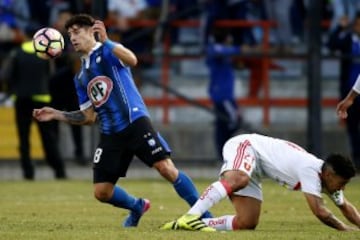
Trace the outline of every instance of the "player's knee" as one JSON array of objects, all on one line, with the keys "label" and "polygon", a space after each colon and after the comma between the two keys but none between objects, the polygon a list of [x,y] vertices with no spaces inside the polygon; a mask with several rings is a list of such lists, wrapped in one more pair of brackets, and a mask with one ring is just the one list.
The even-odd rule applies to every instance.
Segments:
[{"label": "player's knee", "polygon": [[174,165],[171,161],[171,160],[166,159],[158,162],[154,164],[154,166],[160,174],[162,176],[166,179],[171,182],[174,182],[177,177],[178,173],[178,171]]},{"label": "player's knee", "polygon": [[249,218],[245,219],[243,217],[239,216],[238,216],[234,218],[233,223],[233,230],[255,230],[258,224],[258,219],[253,219]]},{"label": "player's knee", "polygon": [[94,193],[94,197],[98,200],[102,202],[106,202],[110,200],[112,196],[112,195],[113,194],[105,189],[95,189]]},{"label": "player's knee", "polygon": [[250,177],[246,174],[240,171],[229,171],[231,172],[226,172],[223,176],[223,178],[230,186],[233,191],[236,191],[241,189],[245,187],[249,184],[250,180]]}]

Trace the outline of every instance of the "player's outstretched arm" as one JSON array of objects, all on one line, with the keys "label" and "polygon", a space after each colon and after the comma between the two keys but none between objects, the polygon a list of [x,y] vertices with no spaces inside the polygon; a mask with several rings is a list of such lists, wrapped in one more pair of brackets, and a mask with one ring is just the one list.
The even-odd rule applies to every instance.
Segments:
[{"label": "player's outstretched arm", "polygon": [[344,204],[339,206],[338,206],[341,211],[346,218],[352,223],[355,224],[359,229],[360,227],[360,215],[358,211],[349,201],[345,200],[344,199]]},{"label": "player's outstretched arm", "polygon": [[347,118],[348,114],[347,113],[347,109],[352,105],[354,100],[358,95],[358,93],[353,90],[351,90],[347,96],[340,102],[339,102],[337,106],[336,111],[339,117],[343,119]]},{"label": "player's outstretched arm", "polygon": [[125,47],[121,44],[109,40],[104,23],[100,20],[96,20],[93,26],[93,31],[98,34],[98,40],[104,44],[104,46],[110,48],[114,55],[121,60],[121,62],[128,66],[132,67],[136,65],[138,61],[136,55],[129,49]]},{"label": "player's outstretched arm", "polygon": [[317,196],[310,194],[304,193],[305,197],[310,208],[314,215],[321,221],[325,224],[329,226],[338,230],[345,231],[355,230],[350,226],[348,226],[337,218],[336,216],[331,213],[329,209],[326,208],[324,204],[323,199]]},{"label": "player's outstretched arm", "polygon": [[48,121],[55,120],[66,122],[72,124],[78,125],[82,125],[93,124],[96,120],[96,114],[92,107],[90,107],[84,110],[81,110],[69,112],[62,111],[49,107],[44,107],[40,109],[34,109],[33,112],[33,117],[39,121],[44,122]]}]

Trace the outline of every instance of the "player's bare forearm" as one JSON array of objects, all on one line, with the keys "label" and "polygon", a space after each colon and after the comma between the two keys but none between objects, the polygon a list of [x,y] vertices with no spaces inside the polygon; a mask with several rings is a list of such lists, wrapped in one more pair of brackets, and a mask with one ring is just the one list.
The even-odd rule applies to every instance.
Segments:
[{"label": "player's bare forearm", "polygon": [[338,104],[336,108],[336,111],[339,117],[343,119],[347,118],[348,114],[347,115],[347,110],[353,103],[355,99],[358,95],[359,94],[352,89],[344,99],[340,102]]},{"label": "player's bare forearm", "polygon": [[344,231],[346,230],[350,230],[350,228],[332,214],[325,206],[322,198],[319,197],[311,194],[305,193],[304,194],[306,199],[311,210],[316,217],[322,222],[328,226],[329,226],[336,229]]},{"label": "player's bare forearm", "polygon": [[322,222],[328,226],[329,226],[338,230],[345,231],[345,230],[349,230],[347,226],[334,215],[331,213],[330,213],[326,216],[317,216]]},{"label": "player's bare forearm", "polygon": [[80,110],[68,112],[62,112],[63,118],[65,122],[76,125],[88,125],[93,124],[96,120],[96,114],[90,109],[82,111]]},{"label": "player's bare forearm", "polygon": [[343,214],[350,222],[354,224],[359,228],[360,228],[360,215],[358,211],[352,204],[347,201],[345,201],[345,204],[339,207]]},{"label": "player's bare forearm", "polygon": [[355,97],[356,99],[359,94],[359,93],[355,92],[357,91],[351,90],[348,95],[347,98],[351,100],[355,100]]},{"label": "player's bare forearm", "polygon": [[85,114],[81,111],[74,111],[70,112],[62,112],[64,119],[65,122],[67,122],[71,124],[78,125],[82,125],[86,124],[86,118]]}]

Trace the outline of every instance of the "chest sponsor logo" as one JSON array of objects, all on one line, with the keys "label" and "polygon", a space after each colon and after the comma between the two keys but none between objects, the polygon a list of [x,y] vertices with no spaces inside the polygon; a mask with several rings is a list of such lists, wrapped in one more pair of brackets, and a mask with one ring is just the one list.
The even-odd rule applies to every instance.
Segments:
[{"label": "chest sponsor logo", "polygon": [[92,102],[95,107],[99,107],[105,103],[108,99],[113,88],[113,83],[110,78],[109,78],[105,76],[98,76],[94,78],[88,83],[87,90],[88,95]]}]

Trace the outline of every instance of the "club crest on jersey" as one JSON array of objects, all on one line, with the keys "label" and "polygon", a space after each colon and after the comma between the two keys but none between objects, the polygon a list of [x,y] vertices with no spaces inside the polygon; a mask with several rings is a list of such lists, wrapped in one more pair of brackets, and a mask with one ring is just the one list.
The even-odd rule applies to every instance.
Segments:
[{"label": "club crest on jersey", "polygon": [[90,98],[92,102],[95,107],[99,107],[105,103],[108,99],[113,88],[113,83],[110,78],[109,78],[105,76],[98,76],[94,78],[88,83],[87,89],[88,95]]},{"label": "club crest on jersey", "polygon": [[156,144],[156,142],[154,138],[152,138],[148,140],[148,142],[149,146],[154,147]]}]

